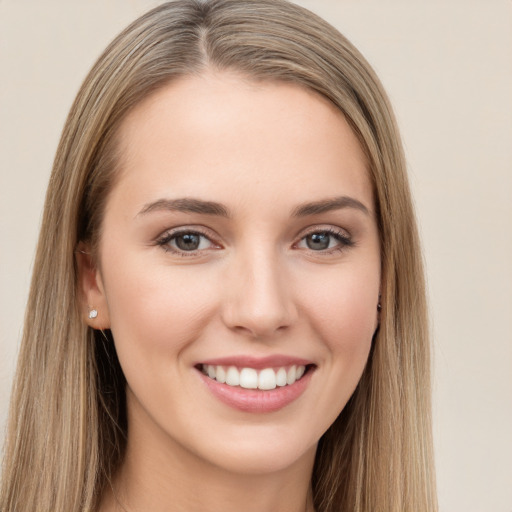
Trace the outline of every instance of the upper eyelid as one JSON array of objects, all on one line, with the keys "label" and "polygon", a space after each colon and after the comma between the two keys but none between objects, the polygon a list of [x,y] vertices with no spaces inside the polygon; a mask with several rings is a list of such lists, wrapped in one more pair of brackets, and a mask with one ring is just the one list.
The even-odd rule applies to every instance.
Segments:
[{"label": "upper eyelid", "polygon": [[174,236],[178,235],[182,233],[196,233],[200,235],[204,236],[209,239],[217,238],[213,232],[209,229],[203,226],[197,225],[193,225],[191,226],[182,226],[173,228],[169,228],[165,230],[159,235],[155,238],[158,240],[170,236]]},{"label": "upper eyelid", "polygon": [[330,237],[335,239],[342,244],[347,245],[353,245],[353,241],[352,238],[336,231],[330,230],[324,230],[320,231],[313,231],[300,238],[294,245],[300,244],[302,242],[311,235],[318,233],[326,233]]},{"label": "upper eyelid", "polygon": [[342,227],[329,224],[316,224],[305,228],[301,231],[297,237],[299,240],[312,233],[319,232],[332,232],[346,235],[346,238],[352,238],[352,235],[348,229]]},{"label": "upper eyelid", "polygon": [[173,239],[183,234],[191,233],[199,235],[209,240],[213,243],[215,243],[210,235],[206,233],[201,229],[195,228],[187,228],[183,229],[179,228],[170,228],[165,230],[154,238],[154,243],[157,245],[165,245],[169,243]]}]

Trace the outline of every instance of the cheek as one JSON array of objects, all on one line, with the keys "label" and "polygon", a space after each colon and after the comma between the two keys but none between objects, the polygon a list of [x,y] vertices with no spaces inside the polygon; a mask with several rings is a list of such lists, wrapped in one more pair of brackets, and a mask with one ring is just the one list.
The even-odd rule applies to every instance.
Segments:
[{"label": "cheek", "polygon": [[119,353],[127,350],[144,352],[144,357],[153,352],[156,357],[167,350],[179,351],[196,337],[215,310],[215,292],[208,287],[209,280],[198,275],[194,279],[190,279],[190,274],[185,267],[178,269],[160,265],[148,269],[146,262],[141,259],[124,257],[116,264],[105,270],[111,328]]},{"label": "cheek", "polygon": [[364,367],[371,346],[371,342],[378,322],[377,301],[379,290],[380,277],[378,265],[374,265],[369,273],[368,268],[346,268],[344,272],[335,270],[313,286],[309,286],[307,296],[303,298],[304,308],[308,310],[312,326],[315,332],[329,352],[331,364],[337,366],[342,367],[345,375],[352,375],[358,378]]},{"label": "cheek", "polygon": [[[331,329],[345,336],[351,333],[360,333],[374,330],[377,317],[377,301],[379,290],[379,275],[378,271],[370,272],[351,272],[347,268],[347,272],[333,273],[335,275],[327,276],[315,285],[308,288],[308,297],[309,309],[313,311],[319,328],[323,331]],[[343,327],[342,331],[338,330]]]}]

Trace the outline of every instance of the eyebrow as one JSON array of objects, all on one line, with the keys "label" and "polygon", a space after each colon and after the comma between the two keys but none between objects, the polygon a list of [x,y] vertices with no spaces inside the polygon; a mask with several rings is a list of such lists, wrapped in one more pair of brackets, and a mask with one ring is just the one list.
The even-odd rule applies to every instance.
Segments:
[{"label": "eyebrow", "polygon": [[[228,209],[220,203],[193,198],[185,198],[171,199],[163,198],[147,204],[142,209],[137,215],[145,215],[152,212],[159,211],[174,211],[218,216],[229,218],[230,214]],[[356,209],[368,215],[370,213],[367,207],[362,203],[354,198],[346,196],[341,196],[313,202],[304,203],[296,207],[292,212],[292,217],[303,217],[316,215],[339,209],[350,208]]]},{"label": "eyebrow", "polygon": [[302,217],[315,215],[346,208],[351,208],[356,209],[368,215],[370,214],[369,209],[361,202],[354,198],[346,196],[341,196],[314,202],[304,203],[295,208],[292,214],[295,217]]},{"label": "eyebrow", "polygon": [[226,217],[230,216],[227,208],[220,203],[192,198],[180,198],[178,199],[162,199],[146,204],[136,216],[143,215],[151,212],[160,211],[175,211],[189,213],[194,213]]}]

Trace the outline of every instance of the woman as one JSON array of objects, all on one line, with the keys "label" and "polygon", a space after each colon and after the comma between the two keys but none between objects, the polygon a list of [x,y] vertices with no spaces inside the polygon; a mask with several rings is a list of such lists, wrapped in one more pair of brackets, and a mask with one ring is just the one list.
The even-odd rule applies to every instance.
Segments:
[{"label": "woman", "polygon": [[2,510],[210,510],[370,511],[436,510],[430,427],[429,351],[421,259],[399,137],[387,98],[369,65],[341,34],[308,11],[282,1],[185,0],[163,4],[131,24],[104,52],[83,84],[66,123],[49,185],[11,411],[0,504]]}]

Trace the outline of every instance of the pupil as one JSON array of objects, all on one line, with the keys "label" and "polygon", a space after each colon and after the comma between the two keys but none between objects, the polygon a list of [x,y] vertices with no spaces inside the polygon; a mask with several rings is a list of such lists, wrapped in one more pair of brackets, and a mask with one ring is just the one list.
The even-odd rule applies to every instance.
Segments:
[{"label": "pupil", "polygon": [[328,233],[322,232],[324,233],[315,233],[308,235],[306,239],[306,243],[309,249],[316,250],[323,250],[329,248],[330,236]]},{"label": "pupil", "polygon": [[200,236],[196,234],[190,233],[188,234],[181,235],[176,238],[176,244],[179,249],[186,251],[196,250],[199,246],[200,242]]}]

